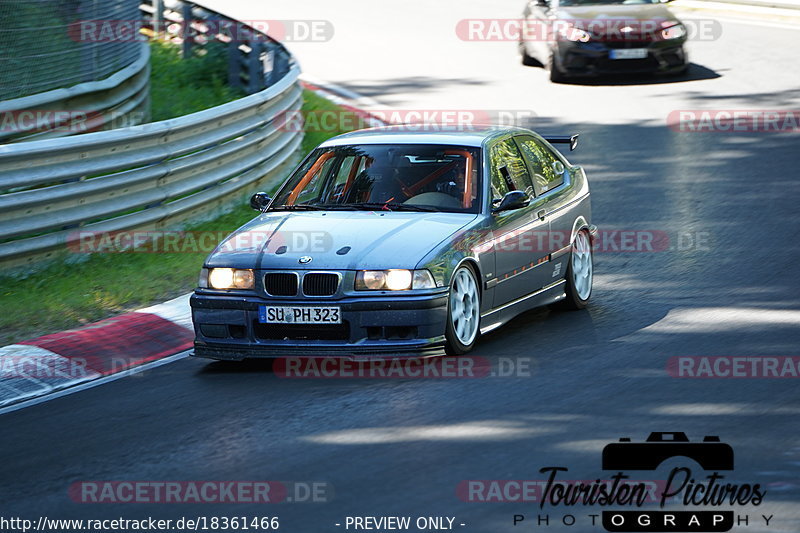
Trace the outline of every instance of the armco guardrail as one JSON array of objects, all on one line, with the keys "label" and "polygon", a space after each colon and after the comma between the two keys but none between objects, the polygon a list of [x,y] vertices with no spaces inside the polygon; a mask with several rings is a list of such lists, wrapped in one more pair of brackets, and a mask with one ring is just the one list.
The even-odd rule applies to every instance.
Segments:
[{"label": "armco guardrail", "polygon": [[[175,119],[114,130],[0,146],[0,268],[6,269],[39,263],[57,256],[80,231],[109,232],[174,228],[186,221],[207,217],[246,195],[263,183],[283,177],[296,160],[296,153],[302,139],[302,131],[283,127],[286,112],[299,111],[302,100],[298,66],[290,59],[282,76],[277,80],[273,69],[264,73],[272,84],[259,92],[220,106]],[[281,45],[273,42],[272,46],[281,49],[290,58]],[[240,47],[240,42],[231,41],[231,46]]]}]

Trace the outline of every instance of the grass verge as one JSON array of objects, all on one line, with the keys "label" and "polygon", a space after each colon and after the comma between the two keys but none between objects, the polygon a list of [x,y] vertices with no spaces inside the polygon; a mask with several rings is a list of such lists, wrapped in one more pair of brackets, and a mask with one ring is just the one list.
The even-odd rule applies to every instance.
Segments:
[{"label": "grass verge", "polygon": [[[127,311],[147,306],[184,294],[194,288],[206,252],[178,253],[154,253],[129,252],[92,254],[84,261],[74,264],[55,263],[23,280],[0,276],[0,346],[41,335],[76,327]],[[247,206],[242,205],[213,220],[193,225],[182,229],[198,232],[228,233],[254,217],[255,213]],[[309,91],[304,91],[303,113],[337,111],[339,107]],[[305,154],[325,139],[341,133],[337,131],[307,131],[301,147]]]},{"label": "grass verge", "polygon": [[150,42],[151,58],[150,90],[151,106],[151,121],[158,121],[174,118],[220,105],[245,96],[244,91],[227,85],[227,60],[224,47],[211,44],[205,48],[203,54],[184,59],[180,58],[180,47],[172,43],[154,40]]}]

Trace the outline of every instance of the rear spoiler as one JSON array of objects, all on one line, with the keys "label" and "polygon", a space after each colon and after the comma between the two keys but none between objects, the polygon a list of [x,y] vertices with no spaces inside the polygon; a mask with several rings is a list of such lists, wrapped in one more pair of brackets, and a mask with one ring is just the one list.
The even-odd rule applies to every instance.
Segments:
[{"label": "rear spoiler", "polygon": [[577,146],[579,134],[574,134],[570,136],[544,136],[545,140],[553,144],[569,144],[570,151],[575,150]]}]

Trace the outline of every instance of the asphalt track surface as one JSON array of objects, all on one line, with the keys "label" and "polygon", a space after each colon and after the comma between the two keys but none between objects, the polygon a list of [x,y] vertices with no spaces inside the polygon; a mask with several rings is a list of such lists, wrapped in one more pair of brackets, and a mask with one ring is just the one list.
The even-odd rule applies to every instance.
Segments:
[{"label": "asphalt track surface", "polygon": [[[535,502],[489,503],[461,501],[456,490],[462,480],[542,479],[541,466],[567,466],[566,480],[603,477],[599,455],[604,445],[626,435],[640,441],[652,431],[683,431],[693,439],[716,434],[735,448],[737,468],[725,475],[731,483],[759,483],[768,490],[762,505],[734,509],[751,517],[746,531],[795,532],[800,530],[800,395],[797,379],[677,379],[665,370],[671,356],[800,356],[798,207],[798,133],[763,132],[679,133],[665,126],[669,112],[682,109],[800,109],[800,77],[797,70],[796,29],[723,15],[720,39],[691,44],[692,69],[681,79],[636,78],[552,86],[541,69],[521,66],[513,43],[467,43],[455,38],[454,25],[461,18],[515,17],[522,8],[515,2],[467,1],[451,2],[277,2],[269,4],[230,0],[216,6],[242,19],[329,19],[336,27],[333,42],[292,44],[306,73],[372,97],[382,104],[403,109],[535,110],[534,128],[551,133],[582,133],[581,146],[569,158],[585,167],[591,180],[594,222],[603,229],[663,231],[669,238],[669,248],[653,252],[596,252],[594,293],[588,311],[569,313],[533,311],[481,339],[474,352],[497,368],[515,366],[513,376],[465,379],[284,379],[264,364],[227,365],[187,359],[0,417],[0,515],[32,518],[177,518],[181,516],[279,516],[283,532],[343,531],[347,515],[451,516],[460,531],[603,531],[587,517],[601,509],[580,506],[539,509]],[[87,480],[278,480],[328,483],[328,503],[234,504],[78,504],[67,494],[71,483]],[[550,527],[535,525],[537,514],[550,514]],[[561,526],[561,515],[575,514],[575,526]],[[526,522],[513,528],[512,514],[525,514]],[[664,479],[662,469],[640,477]],[[685,17],[714,18],[718,15],[697,12]],[[774,517],[766,528],[761,514]]]}]

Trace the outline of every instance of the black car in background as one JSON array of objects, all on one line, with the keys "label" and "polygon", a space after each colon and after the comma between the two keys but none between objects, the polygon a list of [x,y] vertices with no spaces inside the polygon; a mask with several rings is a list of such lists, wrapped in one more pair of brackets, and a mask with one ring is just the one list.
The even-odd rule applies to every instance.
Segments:
[{"label": "black car in background", "polygon": [[562,82],[571,77],[582,77],[623,73],[648,73],[681,74],[687,70],[689,64],[685,44],[687,40],[687,28],[658,0],[529,0],[523,12],[524,19],[519,44],[523,63],[527,65],[544,66],[549,70],[551,82]]}]

